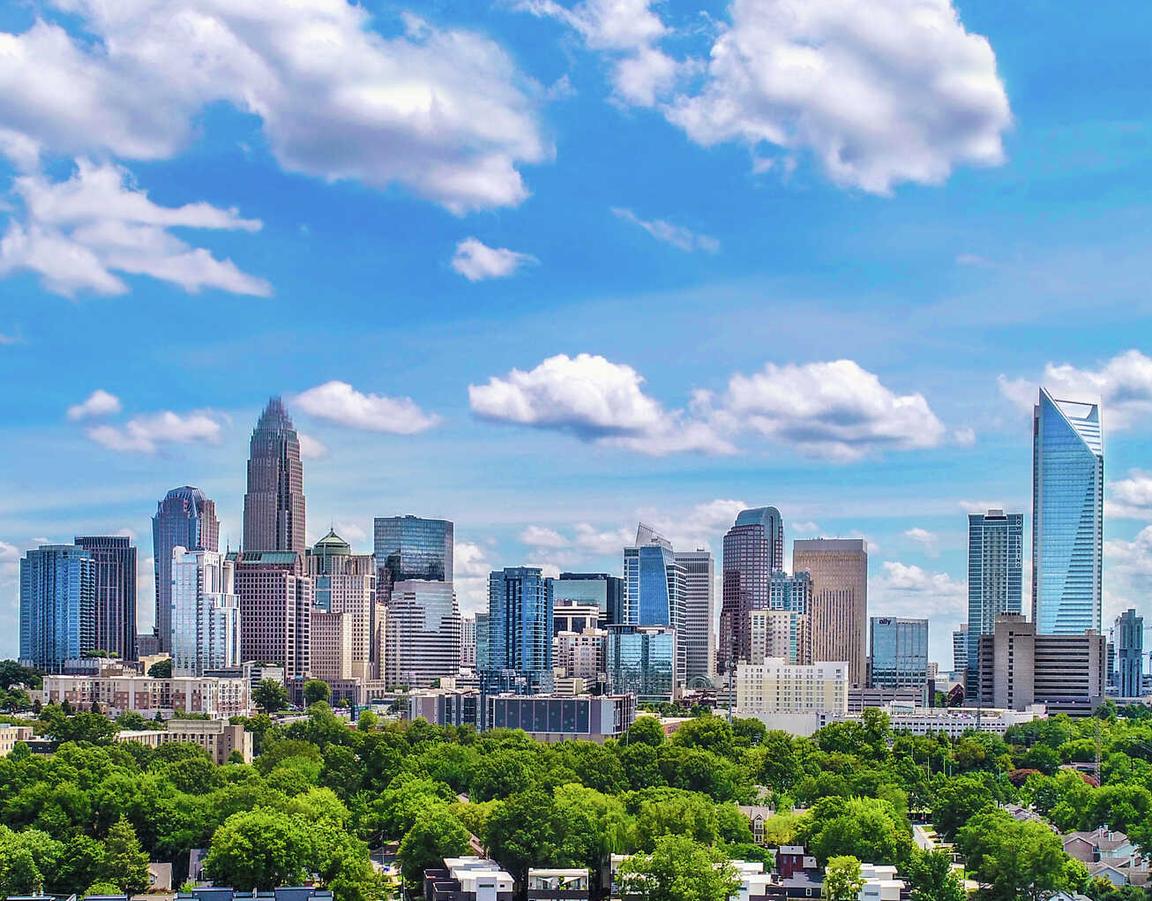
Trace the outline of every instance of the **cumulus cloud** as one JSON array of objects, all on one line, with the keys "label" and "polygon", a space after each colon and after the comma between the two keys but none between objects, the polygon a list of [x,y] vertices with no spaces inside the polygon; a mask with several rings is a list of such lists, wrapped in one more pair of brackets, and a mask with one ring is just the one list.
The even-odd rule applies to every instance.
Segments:
[{"label": "cumulus cloud", "polygon": [[661,219],[646,220],[641,218],[630,209],[613,207],[612,211],[615,216],[639,227],[658,240],[686,252],[702,251],[715,254],[719,249],[720,245],[718,240],[710,236],[694,232],[682,226],[678,226]]},{"label": "cumulus cloud", "polygon": [[210,287],[237,294],[267,296],[272,292],[267,282],[241,272],[231,260],[219,260],[205,249],[192,247],[168,231],[172,227],[257,231],[262,223],[241,218],[235,209],[224,210],[201,202],[174,208],[160,206],[133,184],[128,171],[118,166],[79,159],[74,174],[64,182],[53,182],[38,174],[17,177],[14,190],[23,205],[22,215],[13,216],[0,243],[0,277],[20,270],[38,273],[47,289],[70,297],[84,290],[99,294],[120,294],[128,290],[121,275],[142,275],[177,285],[192,293]]},{"label": "cumulus cloud", "polygon": [[942,572],[930,572],[918,566],[895,561],[884,561],[880,575],[871,580],[869,588],[869,604],[876,615],[907,616],[915,617],[958,616],[965,610],[967,594],[966,583]]},{"label": "cumulus cloud", "polygon": [[1106,540],[1104,544],[1104,600],[1103,622],[1105,629],[1125,609],[1135,606],[1139,608],[1152,590],[1152,526],[1145,526],[1132,540],[1116,539]]},{"label": "cumulus cloud", "polygon": [[1127,429],[1152,414],[1152,359],[1134,348],[1107,360],[1096,369],[1082,369],[1069,364],[1046,364],[1040,383],[1024,378],[1013,379],[1003,375],[999,376],[999,387],[1004,396],[1023,411],[1031,413],[1037,399],[1039,386],[1043,385],[1058,399],[1098,401],[1102,404],[1105,426],[1110,429]]},{"label": "cumulus cloud", "polygon": [[475,542],[457,540],[454,544],[453,560],[454,568],[454,577],[453,582],[462,611],[471,612],[487,610],[488,604],[488,576],[493,568],[483,547]]},{"label": "cumulus cloud", "polygon": [[570,544],[570,540],[554,529],[535,525],[530,525],[521,532],[519,537],[523,543],[535,548],[565,548]]},{"label": "cumulus cloud", "polygon": [[241,0],[126,0],[113,4],[90,0],[60,2],[84,30],[82,41],[51,21],[40,20],[24,33],[0,33],[0,148],[20,164],[31,165],[42,152],[69,154],[108,153],[127,159],[169,159],[190,142],[198,115],[211,104],[226,103],[258,119],[271,151],[284,169],[332,180],[353,179],[381,187],[397,183],[456,212],[518,203],[528,194],[518,167],[544,159],[551,152],[536,123],[536,90],[497,43],[474,32],[437,28],[411,15],[403,17],[403,33],[386,37],[374,30],[366,8],[340,0],[315,0],[291,4]]},{"label": "cumulus cloud", "polygon": [[1129,472],[1127,478],[1110,482],[1106,494],[1106,512],[1109,517],[1152,520],[1152,474],[1135,468]]},{"label": "cumulus cloud", "polygon": [[67,413],[68,418],[74,421],[115,415],[121,412],[122,406],[118,397],[102,389],[96,389],[81,403],[69,407]]},{"label": "cumulus cloud", "polygon": [[643,379],[631,366],[612,362],[601,356],[585,353],[572,357],[562,354],[550,357],[530,371],[514,369],[503,377],[492,377],[486,385],[469,385],[470,406],[477,416],[488,421],[567,432],[585,441],[618,446],[655,456],[684,451],[723,453],[732,451],[731,445],[714,431],[711,425],[682,411],[667,410],[643,391]]},{"label": "cumulus cloud", "polygon": [[819,536],[822,532],[821,527],[816,523],[812,521],[793,522],[790,527],[792,534],[797,537]]},{"label": "cumulus cloud", "polygon": [[5,346],[14,345],[20,343],[20,339],[16,336],[2,333],[0,333],[0,346]]},{"label": "cumulus cloud", "polygon": [[458,243],[451,264],[454,270],[471,282],[508,277],[515,274],[522,266],[538,262],[534,256],[504,248],[491,248],[472,236]]},{"label": "cumulus cloud", "polygon": [[360,392],[348,383],[333,380],[302,392],[293,399],[294,406],[314,417],[355,429],[394,434],[415,434],[430,429],[439,422],[439,418],[422,410],[412,399],[405,397],[391,397]]},{"label": "cumulus cloud", "polygon": [[850,360],[798,365],[767,364],[762,371],[750,376],[736,374],[730,380],[722,411],[733,427],[742,427],[797,448],[801,453],[838,460],[853,460],[875,451],[917,449],[937,446],[944,440],[946,430],[921,393],[898,395],[882,384],[878,377]]},{"label": "cumulus cloud", "polygon": [[302,432],[298,432],[298,439],[300,447],[302,459],[314,460],[317,459],[322,459],[328,456],[329,450],[324,443],[312,436]]},{"label": "cumulus cloud", "polygon": [[920,527],[915,527],[904,532],[904,536],[921,546],[929,556],[934,557],[939,556],[939,535],[935,533]]},{"label": "cumulus cloud", "polygon": [[1005,510],[1009,509],[1003,502],[999,501],[973,500],[963,500],[959,502],[960,508],[965,512],[971,514],[983,514],[991,510]]},{"label": "cumulus cloud", "polygon": [[538,16],[556,19],[576,31],[589,49],[605,53],[611,61],[614,93],[620,101],[637,106],[652,106],[675,85],[682,65],[659,49],[659,43],[668,33],[668,29],[653,8],[653,0],[586,0],[569,7],[553,0],[518,0],[517,7]]},{"label": "cumulus cloud", "polygon": [[900,182],[941,183],[958,164],[997,165],[1003,161],[1002,133],[1012,124],[1009,102],[997,72],[995,54],[986,37],[967,32],[950,0],[804,0],[735,0],[712,49],[701,89],[680,96],[667,107],[668,118],[701,145],[741,140],[757,151],[767,144],[787,155],[810,151],[835,183],[884,195]]},{"label": "cumulus cloud", "polygon": [[87,435],[91,440],[113,451],[152,454],[169,444],[218,443],[221,433],[221,424],[215,415],[209,412],[195,412],[186,414],[165,411],[134,417],[122,425],[100,425],[87,429]]}]

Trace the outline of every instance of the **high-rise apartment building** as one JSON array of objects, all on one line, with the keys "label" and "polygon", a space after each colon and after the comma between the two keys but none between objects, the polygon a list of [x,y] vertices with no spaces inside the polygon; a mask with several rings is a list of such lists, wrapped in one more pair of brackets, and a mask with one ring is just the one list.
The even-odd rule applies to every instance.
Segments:
[{"label": "high-rise apartment building", "polygon": [[869,653],[870,671],[869,686],[888,688],[913,688],[924,689],[929,682],[928,663],[928,634],[929,624],[927,619],[891,617],[871,617]]},{"label": "high-rise apartment building", "polygon": [[88,552],[76,545],[45,545],[26,553],[20,564],[20,658],[29,665],[48,673],[62,672],[66,661],[80,657],[84,652],[95,650],[96,624],[95,562]]},{"label": "high-rise apartment building", "polygon": [[1081,634],[1088,630],[1101,631],[1104,464],[1103,435],[1099,404],[1057,399],[1042,387],[1034,410],[1033,485],[1033,524],[1032,618],[1039,634]]},{"label": "high-rise apartment building", "polygon": [[848,674],[847,663],[842,661],[829,661],[806,665],[790,664],[782,658],[768,658],[757,663],[740,665],[737,669],[735,681],[736,707],[741,714],[822,713],[848,714]]},{"label": "high-rise apartment building", "polygon": [[476,666],[477,634],[476,614],[467,614],[462,617],[461,624],[461,644],[460,665],[461,669],[475,670]]},{"label": "high-rise apartment building", "polygon": [[306,678],[310,675],[311,621],[314,593],[313,581],[306,575],[303,556],[291,551],[244,551],[228,555],[234,566],[234,583],[239,602],[241,622],[241,654],[243,660],[284,666],[286,679]]},{"label": "high-rise apartment building", "polygon": [[478,673],[487,672],[490,668],[491,655],[490,650],[489,613],[481,611],[475,614],[475,634],[476,638],[475,661],[474,669]]},{"label": "high-rise apartment building", "polygon": [[299,438],[292,421],[280,398],[272,398],[261,415],[251,437],[247,474],[247,490],[244,501],[243,546],[246,551],[289,551],[303,555],[306,548],[306,509]]},{"label": "high-rise apartment building", "polygon": [[563,631],[556,635],[554,641],[554,664],[557,669],[563,670],[565,677],[581,679],[588,685],[597,682],[605,671],[605,651],[607,631],[591,626],[579,632]]},{"label": "high-rise apartment building", "polygon": [[954,670],[959,678],[965,679],[968,668],[969,653],[968,646],[968,623],[963,623],[952,634],[954,666]]},{"label": "high-rise apartment building", "polygon": [[811,662],[811,640],[808,616],[784,609],[753,610],[749,615],[750,655],[746,663],[758,663],[769,657],[783,659],[792,664],[805,664]]},{"label": "high-rise apartment building", "polygon": [[539,567],[511,567],[489,573],[489,658],[488,683],[523,692],[534,693],[551,691],[553,662],[553,606],[552,579],[545,579]]},{"label": "high-rise apartment building", "polygon": [[454,529],[452,521],[405,516],[375,518],[374,523],[374,554],[378,568],[377,593],[386,603],[392,584],[402,581],[453,582],[453,555]]},{"label": "high-rise apartment building", "polygon": [[733,662],[750,657],[751,650],[747,615],[753,610],[769,608],[770,581],[773,573],[784,569],[784,527],[779,511],[773,507],[761,507],[742,511],[724,537],[722,569],[722,596],[717,664],[719,671],[728,672]]},{"label": "high-rise apartment building", "polygon": [[126,660],[136,660],[137,572],[137,551],[128,537],[112,536],[76,537],[74,543],[88,552],[95,564],[95,632],[94,643],[96,649],[108,651]]},{"label": "high-rise apartment building", "polygon": [[1123,698],[1143,697],[1144,620],[1135,609],[1127,609],[1115,620],[1113,635],[1116,657],[1116,686],[1118,695]]},{"label": "high-rise apartment building", "polygon": [[218,552],[201,550],[191,551],[178,547],[173,549],[171,594],[172,602],[171,652],[174,676],[200,676],[209,671],[236,668],[241,664],[241,638],[240,607],[234,584],[234,563]]},{"label": "high-rise apartment building", "polygon": [[[353,554],[349,544],[331,530],[312,547],[306,559],[308,574],[314,583],[314,602],[319,611],[345,618],[346,624],[339,626],[339,635],[348,630],[347,666],[342,668],[350,674],[339,678],[365,681],[380,678],[379,652],[385,613],[376,596],[376,569],[374,556]],[[331,647],[335,625],[330,621],[313,615],[312,622],[327,628],[324,636],[313,636],[312,668],[316,678],[321,666],[327,671],[333,669],[316,656],[318,646]]]},{"label": "high-rise apartment building", "polygon": [[623,614],[623,583],[622,578],[605,573],[585,573],[563,572],[553,583],[554,602],[557,607],[572,604],[596,604],[601,611],[600,625],[604,626],[621,622]]},{"label": "high-rise apartment building", "polygon": [[[588,628],[598,628],[600,621],[600,608],[594,604],[561,604],[555,603],[555,598],[553,593],[553,636],[563,632],[581,632]],[[549,579],[551,590],[555,590],[556,580]]]},{"label": "high-rise apartment building", "polygon": [[866,544],[863,539],[826,539],[796,540],[793,546],[793,569],[795,573],[808,572],[811,578],[812,594],[810,611],[813,662],[832,661],[848,661],[851,684],[864,684],[866,673],[868,558]]},{"label": "high-rise apartment building", "polygon": [[685,592],[682,642],[684,649],[686,684],[692,687],[709,687],[709,676],[714,673],[716,660],[715,601],[715,568],[712,553],[701,548],[695,551],[675,551],[675,560],[683,568]]},{"label": "high-rise apartment building", "polygon": [[219,527],[214,502],[193,486],[184,486],[170,490],[158,504],[156,513],[152,520],[155,597],[156,604],[154,629],[160,652],[171,652],[171,575],[172,551],[177,546],[192,551],[200,550],[219,551]]},{"label": "high-rise apartment building", "polygon": [[975,696],[979,680],[978,666],[980,637],[993,633],[998,618],[1005,614],[1018,614],[1022,612],[1023,538],[1023,514],[993,509],[983,514],[969,515],[968,566],[968,611],[966,660],[973,663],[966,671],[966,695]]},{"label": "high-rise apartment building", "polygon": [[458,675],[460,667],[461,645],[461,617],[452,582],[409,579],[392,583],[386,621],[385,680],[388,687],[427,688],[441,679]]},{"label": "high-rise apartment building", "polygon": [[627,625],[659,626],[671,631],[676,648],[676,680],[678,685],[683,685],[686,679],[687,666],[686,647],[683,636],[685,627],[687,586],[684,566],[677,559],[671,543],[646,525],[640,524],[637,531],[636,545],[624,548],[624,620]]}]

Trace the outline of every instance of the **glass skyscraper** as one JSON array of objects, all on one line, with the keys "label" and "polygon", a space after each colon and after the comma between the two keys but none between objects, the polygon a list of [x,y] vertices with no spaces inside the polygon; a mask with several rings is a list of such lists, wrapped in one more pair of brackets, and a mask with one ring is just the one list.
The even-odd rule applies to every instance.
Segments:
[{"label": "glass skyscraper", "polygon": [[990,510],[984,514],[970,514],[969,519],[968,579],[968,622],[964,633],[966,673],[965,677],[966,695],[975,698],[979,683],[978,663],[981,636],[993,635],[997,618],[1004,614],[1020,614],[1022,610],[1023,541],[1023,513],[1006,514],[1003,510]]},{"label": "glass skyscraper", "polygon": [[1117,694],[1123,698],[1143,697],[1144,620],[1135,609],[1128,609],[1116,619],[1113,632],[1116,658],[1116,684]]},{"label": "glass skyscraper", "polygon": [[208,551],[183,551],[177,548],[172,563],[172,654],[173,676],[201,676],[207,671],[235,668],[241,665],[240,644],[241,640],[240,607],[234,584],[234,562],[218,552]]},{"label": "glass skyscraper", "polygon": [[1101,628],[1104,466],[1103,435],[1099,404],[1057,399],[1042,387],[1034,410],[1032,618],[1038,634],[1077,634]]},{"label": "glass skyscraper", "polygon": [[921,688],[926,686],[928,681],[928,619],[884,617],[871,617],[870,644],[871,685],[875,687],[901,688],[910,687]]},{"label": "glass skyscraper", "polygon": [[770,583],[773,573],[784,569],[784,527],[779,511],[774,507],[761,507],[742,511],[724,537],[722,569],[722,594],[718,651],[718,670],[727,672],[735,660],[748,659],[750,655],[749,613],[753,610],[769,608]]},{"label": "glass skyscraper", "polygon": [[684,567],[678,560],[670,542],[642,523],[637,530],[636,546],[624,548],[624,624],[640,626],[662,626],[672,631],[676,646],[676,675],[678,682],[683,683],[686,676],[686,648],[681,636],[685,626],[687,585]]},{"label": "glass skyscraper", "polygon": [[488,684],[504,683],[509,689],[533,693],[551,690],[553,657],[553,587],[551,579],[545,579],[541,569],[533,567],[513,567],[491,572],[489,578],[489,600],[488,619],[489,637]]},{"label": "glass skyscraper", "polygon": [[49,673],[61,672],[67,660],[81,657],[84,652],[95,650],[95,571],[95,562],[88,552],[76,545],[46,545],[27,552],[20,564],[20,658],[29,665]]},{"label": "glass skyscraper", "polygon": [[453,551],[454,529],[452,521],[405,516],[375,518],[374,523],[374,554],[378,570],[377,591],[380,598],[386,598],[395,582],[417,580],[422,581],[451,582],[453,578]]},{"label": "glass skyscraper", "polygon": [[108,651],[126,660],[136,660],[137,570],[137,551],[128,537],[112,536],[76,537],[75,544],[88,552],[95,564],[94,648]]},{"label": "glass skyscraper", "polygon": [[621,622],[623,602],[623,582],[619,577],[604,573],[580,573],[564,572],[553,582],[554,602],[557,606],[568,604],[596,604],[601,610],[600,623],[604,625]]},{"label": "glass skyscraper", "polygon": [[609,694],[633,694],[639,702],[657,703],[672,700],[675,695],[677,682],[676,665],[676,637],[674,632],[664,627],[654,626],[617,625],[609,627],[605,652],[605,662]]},{"label": "glass skyscraper", "polygon": [[306,549],[306,507],[303,489],[303,472],[298,434],[280,398],[270,399],[251,436],[247,475],[247,492],[244,499],[243,538],[245,551],[292,551],[302,555]]},{"label": "glass skyscraper", "polygon": [[154,630],[161,652],[170,652],[172,635],[171,606],[172,550],[176,547],[183,547],[189,550],[219,551],[219,526],[213,501],[205,496],[201,490],[191,485],[170,490],[158,504],[157,511],[152,521],[155,592],[156,605]]}]

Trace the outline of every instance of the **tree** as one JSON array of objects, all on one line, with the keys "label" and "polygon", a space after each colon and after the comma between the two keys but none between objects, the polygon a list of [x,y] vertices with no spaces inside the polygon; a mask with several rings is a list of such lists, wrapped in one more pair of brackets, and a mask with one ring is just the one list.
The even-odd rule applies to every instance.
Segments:
[{"label": "tree", "polygon": [[446,857],[458,856],[468,853],[470,836],[468,831],[444,804],[435,804],[423,809],[400,844],[399,851],[402,878],[409,886],[418,886],[422,883],[424,870],[437,865]]},{"label": "tree", "polygon": [[125,711],[116,718],[116,724],[121,730],[132,731],[145,731],[153,729],[154,723],[135,711]]},{"label": "tree", "polygon": [[906,817],[896,810],[890,802],[876,799],[855,797],[851,798],[826,798],[817,802],[804,819],[798,832],[798,840],[815,856],[824,862],[838,856],[852,856],[874,863],[901,865],[910,855],[914,846]]},{"label": "tree", "polygon": [[148,670],[147,675],[154,678],[165,679],[172,678],[173,670],[173,661],[169,658],[157,662],[151,665]]},{"label": "tree", "polygon": [[665,742],[665,734],[658,718],[654,716],[638,716],[627,730],[622,743],[629,745],[639,743],[655,746],[659,746]]},{"label": "tree", "polygon": [[263,679],[252,693],[252,701],[265,713],[274,713],[289,707],[289,698],[287,690],[283,684],[273,679]]},{"label": "tree", "polygon": [[205,864],[206,870],[214,882],[245,891],[256,889],[269,890],[277,886],[298,884],[306,878],[314,853],[312,837],[303,824],[288,814],[268,809],[257,809],[231,815],[213,834]]},{"label": "tree", "polygon": [[122,817],[109,830],[105,839],[105,852],[102,874],[102,880],[116,886],[119,892],[131,896],[146,891],[149,886],[149,856],[142,850],[134,828],[129,821]]},{"label": "tree", "polygon": [[1004,811],[995,810],[976,815],[957,833],[957,848],[965,855],[968,866],[979,881],[989,886],[986,896],[994,901],[1039,900],[1051,893],[1068,887],[1068,876],[1065,865],[1068,859],[1063,850],[1061,839],[1044,824],[1032,821],[1019,822]]},{"label": "tree", "polygon": [[861,862],[853,856],[837,856],[828,861],[820,897],[835,901],[856,901],[864,885],[864,881],[861,874]]},{"label": "tree", "polygon": [[700,843],[710,845],[716,840],[718,824],[716,808],[709,798],[703,794],[673,789],[657,789],[646,793],[649,797],[641,802],[635,817],[635,833],[637,846],[647,851],[652,851],[661,837],[672,834],[687,836]]},{"label": "tree", "polygon": [[938,833],[948,839],[953,838],[958,830],[974,815],[995,806],[997,798],[992,792],[987,777],[977,774],[958,776],[941,780],[936,786],[931,807],[935,827]]},{"label": "tree", "polygon": [[330,701],[332,694],[331,688],[326,681],[319,679],[310,679],[304,682],[303,690],[303,694],[306,706],[310,706],[315,703],[322,702],[327,703]]},{"label": "tree", "polygon": [[967,895],[960,877],[953,869],[951,856],[946,850],[919,852],[914,854],[904,870],[912,889],[912,901],[966,901]]},{"label": "tree", "polygon": [[617,872],[622,898],[631,901],[727,901],[739,890],[740,883],[735,869],[720,852],[683,836],[668,835],[660,838],[651,854],[637,853],[625,861]]}]

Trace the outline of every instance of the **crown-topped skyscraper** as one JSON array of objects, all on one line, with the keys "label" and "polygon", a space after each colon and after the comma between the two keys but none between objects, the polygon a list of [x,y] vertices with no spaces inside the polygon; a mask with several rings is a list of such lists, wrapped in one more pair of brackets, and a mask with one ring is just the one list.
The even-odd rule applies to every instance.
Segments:
[{"label": "crown-topped skyscraper", "polygon": [[279,397],[274,397],[269,401],[252,434],[247,473],[247,492],[245,496],[243,541],[244,551],[293,551],[300,554],[305,553],[305,502],[299,438],[292,421]]}]

